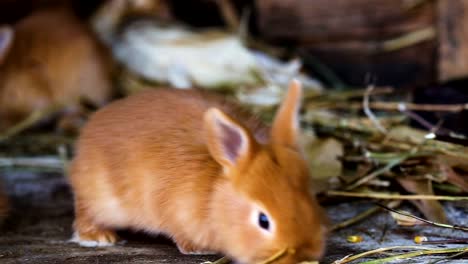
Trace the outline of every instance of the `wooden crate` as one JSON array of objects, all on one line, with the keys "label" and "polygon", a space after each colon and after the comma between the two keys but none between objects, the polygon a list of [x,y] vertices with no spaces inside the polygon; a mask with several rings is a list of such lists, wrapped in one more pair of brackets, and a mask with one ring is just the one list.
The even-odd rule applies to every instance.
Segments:
[{"label": "wooden crate", "polygon": [[329,65],[341,77],[350,84],[358,85],[363,83],[366,74],[370,73],[376,76],[380,84],[404,85],[424,85],[439,80],[444,81],[468,76],[468,40],[468,13],[468,0],[327,0],[256,0],[259,33],[267,40],[280,43],[295,43],[310,55]]}]

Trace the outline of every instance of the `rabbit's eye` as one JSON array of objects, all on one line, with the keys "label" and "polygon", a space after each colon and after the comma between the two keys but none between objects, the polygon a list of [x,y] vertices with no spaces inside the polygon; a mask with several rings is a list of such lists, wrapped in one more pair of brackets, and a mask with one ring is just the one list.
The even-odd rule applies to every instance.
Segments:
[{"label": "rabbit's eye", "polygon": [[262,212],[260,212],[258,216],[258,225],[262,228],[268,231],[270,230],[270,222],[267,216]]}]

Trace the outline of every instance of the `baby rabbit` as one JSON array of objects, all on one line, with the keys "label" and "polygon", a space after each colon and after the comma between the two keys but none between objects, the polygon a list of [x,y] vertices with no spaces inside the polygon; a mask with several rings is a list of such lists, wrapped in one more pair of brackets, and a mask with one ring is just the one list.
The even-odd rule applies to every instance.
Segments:
[{"label": "baby rabbit", "polygon": [[114,244],[117,239],[114,229],[129,228],[167,235],[173,239],[182,253],[198,253],[215,252],[225,254],[242,263],[256,263],[265,260],[281,250],[289,249],[287,256],[280,259],[279,263],[293,263],[297,261],[320,257],[324,250],[323,214],[316,200],[309,192],[309,180],[308,169],[298,144],[299,123],[298,118],[302,90],[299,82],[293,81],[270,129],[253,116],[243,111],[237,106],[218,97],[195,90],[176,90],[166,89],[145,91],[115,102],[96,112],[85,126],[77,144],[77,154],[72,163],[70,178],[75,196],[74,241],[84,246],[102,246]]},{"label": "baby rabbit", "polygon": [[66,8],[61,7],[36,11],[13,26],[0,26],[0,130],[4,129],[25,118],[34,111],[43,110],[54,107],[66,107],[67,112],[76,112],[79,108],[79,99],[84,99],[95,105],[101,105],[109,99],[111,92],[111,87],[107,63],[98,45],[86,27]]}]

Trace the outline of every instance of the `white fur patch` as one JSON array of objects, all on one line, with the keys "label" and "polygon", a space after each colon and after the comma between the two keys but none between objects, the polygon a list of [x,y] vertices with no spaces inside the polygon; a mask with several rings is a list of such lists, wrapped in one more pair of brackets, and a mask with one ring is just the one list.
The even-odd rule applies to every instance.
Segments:
[{"label": "white fur patch", "polygon": [[69,241],[69,242],[76,243],[83,247],[107,247],[115,245],[113,243],[96,241],[92,240],[82,240],[77,232],[74,232],[73,236],[72,237]]}]

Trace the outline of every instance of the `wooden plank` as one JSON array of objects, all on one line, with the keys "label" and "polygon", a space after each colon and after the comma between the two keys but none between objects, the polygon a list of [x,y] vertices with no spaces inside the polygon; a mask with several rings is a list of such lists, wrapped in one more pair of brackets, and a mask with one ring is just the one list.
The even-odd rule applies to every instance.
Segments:
[{"label": "wooden plank", "polygon": [[[138,263],[147,264],[168,264],[172,263],[197,264],[207,261],[213,261],[221,257],[213,255],[182,255],[170,240],[141,233],[126,232],[120,233],[122,239],[128,241],[113,247],[89,248],[81,247],[68,241],[72,234],[71,228],[73,219],[73,198],[68,188],[66,179],[63,175],[55,173],[43,173],[23,171],[19,169],[12,169],[7,171],[2,171],[0,175],[12,199],[12,210],[5,222],[0,228],[0,263],[5,264],[15,263],[28,264],[44,263],[93,264],[103,263],[122,264]],[[384,246],[388,243],[405,245],[408,241],[409,234],[437,234],[437,239],[448,239],[465,235],[462,231],[426,226],[418,226],[411,228],[411,233],[397,226],[385,212],[366,219],[355,225],[335,231],[329,238],[323,263],[331,263],[349,254],[353,254]],[[354,217],[357,212],[370,207],[372,204],[344,202],[336,205],[328,205],[325,209],[335,223]],[[343,247],[343,239],[350,234],[362,234],[370,226],[374,227],[368,233],[374,237],[382,237],[383,244],[367,235],[365,237],[368,241],[358,248],[347,245]],[[446,203],[447,215],[451,221],[461,225],[467,225],[468,214],[461,205],[457,207],[454,203]],[[420,264],[439,259],[435,256],[421,256],[416,259]],[[446,243],[445,247],[458,247],[461,245]],[[450,263],[462,263],[462,260],[454,260]],[[232,244],[241,242],[232,238]],[[9,154],[15,148],[9,148]]]},{"label": "wooden plank", "polygon": [[313,0],[256,0],[259,19],[259,27],[261,34],[269,38],[291,38],[309,42],[355,40],[370,40],[389,38],[423,28],[433,23],[432,9],[434,4],[429,1],[415,8],[411,8],[416,1],[401,0],[379,1],[377,5],[375,0]]},{"label": "wooden plank", "polygon": [[438,19],[439,43],[439,47],[438,52],[439,56],[438,65],[438,77],[440,81],[445,81],[464,77],[468,77],[468,0],[438,0]]},{"label": "wooden plank", "polygon": [[377,78],[377,84],[402,87],[427,85],[437,79],[436,69],[437,37],[429,38],[406,47],[395,50],[389,51],[384,48],[384,44],[422,30],[435,28],[436,22],[436,14],[435,1],[406,0],[380,0],[377,5],[374,0],[256,0],[259,33],[269,41],[281,43],[288,42],[296,44],[308,55],[312,55],[328,66],[344,81],[350,85],[358,86],[365,85],[366,75],[371,74]]}]

